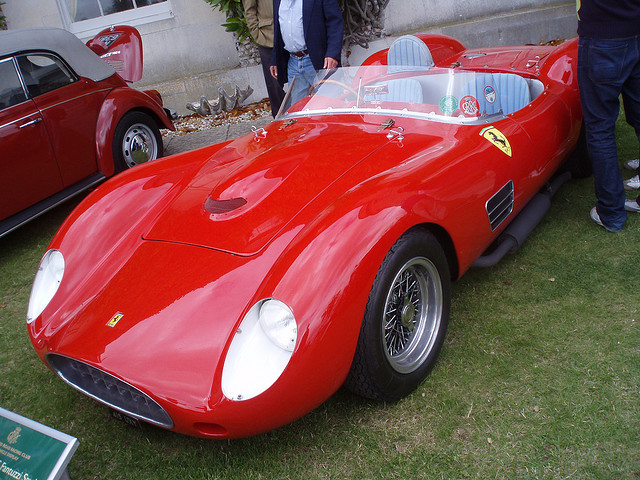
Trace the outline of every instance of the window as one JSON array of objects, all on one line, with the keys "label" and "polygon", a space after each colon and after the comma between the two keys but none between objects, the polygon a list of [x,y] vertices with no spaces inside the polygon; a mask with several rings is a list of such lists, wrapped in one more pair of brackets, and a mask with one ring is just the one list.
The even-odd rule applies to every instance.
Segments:
[{"label": "window", "polygon": [[60,59],[51,55],[45,54],[30,54],[16,57],[21,72],[28,91],[31,97],[36,97],[43,94],[70,84],[76,81],[76,77],[72,74]]},{"label": "window", "polygon": [[13,106],[26,100],[26,96],[14,66],[12,57],[4,60],[0,61],[0,110]]},{"label": "window", "polygon": [[79,36],[93,36],[99,31],[111,25],[119,24],[138,25],[172,17],[170,0],[57,0],[64,23],[68,30]]}]

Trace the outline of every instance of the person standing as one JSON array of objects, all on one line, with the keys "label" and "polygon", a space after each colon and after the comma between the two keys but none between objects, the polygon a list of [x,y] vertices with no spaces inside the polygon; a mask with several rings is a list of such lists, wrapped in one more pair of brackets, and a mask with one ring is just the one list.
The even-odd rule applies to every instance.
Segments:
[{"label": "person standing", "polygon": [[317,70],[337,68],[340,64],[342,47],[344,23],[341,10],[336,0],[273,0],[274,22],[274,47],[270,70],[273,76],[283,86],[287,81],[291,86],[292,78],[296,78],[291,94],[293,103],[306,95],[314,81]]},{"label": "person standing", "polygon": [[273,51],[274,29],[273,0],[242,0],[246,19],[249,30],[253,40],[257,43],[267,90],[271,106],[272,115],[275,117],[284,98],[285,93],[282,87],[270,72],[271,59]]},{"label": "person standing", "polygon": [[615,124],[620,108],[618,96],[622,95],[627,122],[633,127],[640,143],[640,0],[577,0],[579,46],[578,57],[578,80],[588,149],[593,169],[597,202],[590,214],[592,220],[612,232],[621,230],[627,218],[627,211],[640,211],[637,200],[625,200],[625,191],[619,166],[616,147]]}]

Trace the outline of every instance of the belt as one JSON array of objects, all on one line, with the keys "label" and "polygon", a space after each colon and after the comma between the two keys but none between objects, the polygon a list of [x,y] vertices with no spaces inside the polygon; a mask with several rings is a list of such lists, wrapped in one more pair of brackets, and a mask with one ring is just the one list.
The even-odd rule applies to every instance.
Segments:
[{"label": "belt", "polygon": [[305,51],[295,52],[290,52],[290,54],[298,58],[303,57],[309,54],[308,50],[303,50]]}]

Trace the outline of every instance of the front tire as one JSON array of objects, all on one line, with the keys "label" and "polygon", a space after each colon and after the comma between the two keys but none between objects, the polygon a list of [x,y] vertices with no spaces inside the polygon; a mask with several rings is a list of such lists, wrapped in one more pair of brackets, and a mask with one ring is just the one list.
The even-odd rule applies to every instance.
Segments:
[{"label": "front tire", "polygon": [[450,275],[447,259],[436,238],[426,230],[416,229],[408,232],[395,243],[385,258],[379,270],[370,293],[353,362],[345,384],[352,391],[368,398],[390,401],[399,400],[416,389],[432,369],[443,343],[448,323],[450,303]]},{"label": "front tire", "polygon": [[113,146],[113,151],[115,167],[118,172],[125,170],[134,166],[154,160],[162,156],[163,150],[162,138],[158,127],[154,119],[146,113],[134,111],[124,115],[118,124],[114,133]]}]

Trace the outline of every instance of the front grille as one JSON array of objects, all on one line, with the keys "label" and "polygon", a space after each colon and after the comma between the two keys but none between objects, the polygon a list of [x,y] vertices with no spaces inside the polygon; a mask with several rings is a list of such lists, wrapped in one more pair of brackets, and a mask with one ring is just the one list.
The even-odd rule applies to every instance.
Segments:
[{"label": "front grille", "polygon": [[173,428],[173,422],[165,410],[156,402],[144,393],[125,382],[101,370],[87,364],[59,354],[47,354],[47,361],[53,370],[68,384],[90,397],[115,409],[149,423],[166,428]]},{"label": "front grille", "polygon": [[508,215],[513,211],[514,198],[514,188],[513,181],[508,181],[486,204],[486,208],[492,232],[508,217]]}]

